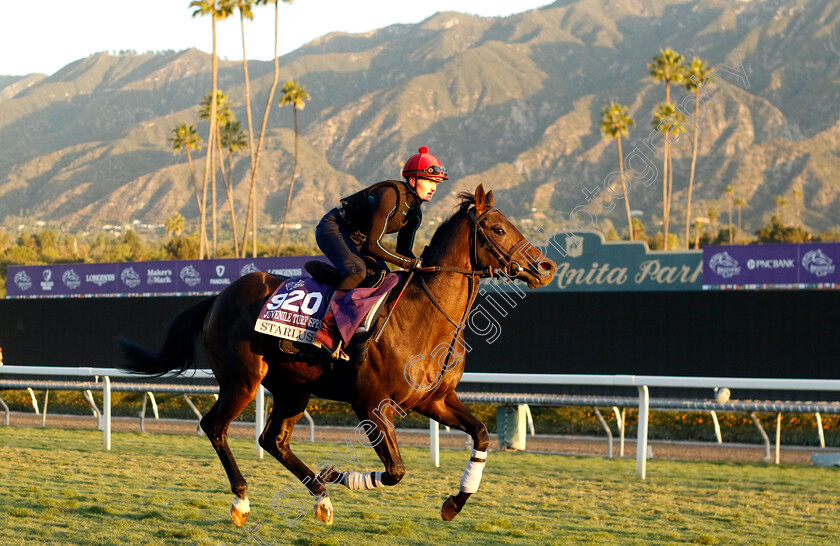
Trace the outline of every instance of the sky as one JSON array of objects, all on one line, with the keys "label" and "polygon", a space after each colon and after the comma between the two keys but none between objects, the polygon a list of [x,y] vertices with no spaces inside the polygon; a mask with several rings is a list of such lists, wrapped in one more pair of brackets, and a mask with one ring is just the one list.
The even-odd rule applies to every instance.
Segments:
[{"label": "sky", "polygon": [[[36,2],[0,0],[0,75],[20,75],[35,73],[53,74],[69,63],[97,52],[182,50],[194,47],[207,52],[212,49],[211,24],[209,17],[191,17],[190,0],[80,0],[74,3],[63,0],[40,0]],[[417,23],[440,11],[456,11],[485,16],[504,16],[551,4],[551,0],[428,0],[408,2],[404,0],[295,0],[293,4],[281,3],[278,54],[283,55],[320,36],[334,31],[360,33],[397,23]],[[246,22],[246,49],[249,59],[268,60],[272,58],[274,43],[274,5],[255,7],[255,20]],[[220,59],[242,60],[239,15],[219,24],[217,39]]]}]

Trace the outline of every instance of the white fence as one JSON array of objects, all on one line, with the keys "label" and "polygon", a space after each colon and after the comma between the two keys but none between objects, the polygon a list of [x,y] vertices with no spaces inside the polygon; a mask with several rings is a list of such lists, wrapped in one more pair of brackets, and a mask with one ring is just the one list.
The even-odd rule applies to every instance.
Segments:
[{"label": "white fence", "polygon": [[[466,373],[461,382],[513,385],[570,385],[636,387],[638,391],[638,420],[636,454],[636,476],[645,480],[648,442],[648,421],[650,402],[649,387],[690,388],[709,388],[722,387],[744,389],[799,391],[821,391],[840,392],[840,380],[830,379],[779,379],[710,377],[607,375]],[[0,366],[0,376],[15,375],[94,377],[100,378],[103,392],[103,441],[105,449],[111,449],[111,378],[131,378],[136,380],[137,376],[111,368]],[[257,455],[262,458],[263,454],[258,441],[265,424],[265,390],[261,385],[256,401],[256,424],[255,435]],[[430,441],[432,462],[439,461],[438,423],[430,421]],[[208,378],[213,376],[209,370],[192,370],[186,377]],[[778,431],[777,427],[777,451],[778,447]]]}]

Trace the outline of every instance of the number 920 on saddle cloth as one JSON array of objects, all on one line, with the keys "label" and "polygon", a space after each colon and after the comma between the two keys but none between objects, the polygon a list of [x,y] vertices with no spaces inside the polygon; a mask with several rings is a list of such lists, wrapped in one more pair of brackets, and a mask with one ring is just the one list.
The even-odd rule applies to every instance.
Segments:
[{"label": "number 920 on saddle cloth", "polygon": [[[315,335],[320,328],[334,289],[333,285],[320,282],[312,277],[295,277],[287,280],[278,287],[263,307],[255,325],[255,331],[283,339],[311,345],[316,344]],[[355,334],[368,333],[380,313],[390,291],[399,281],[399,275],[390,272],[376,287],[358,287],[331,302],[339,333],[347,346]]]},{"label": "number 920 on saddle cloth", "polygon": [[263,307],[255,324],[255,331],[280,338],[312,344],[324,318],[334,287],[319,282],[311,277],[295,277],[287,280],[278,287]]}]

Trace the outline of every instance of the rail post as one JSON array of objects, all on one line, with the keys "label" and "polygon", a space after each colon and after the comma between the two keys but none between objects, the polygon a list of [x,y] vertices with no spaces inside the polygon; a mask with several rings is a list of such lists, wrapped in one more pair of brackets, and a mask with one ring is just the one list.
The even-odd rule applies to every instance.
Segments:
[{"label": "rail post", "polygon": [[104,376],[103,379],[104,386],[103,393],[103,400],[104,422],[103,432],[104,446],[106,450],[111,450],[111,385],[109,376]]},{"label": "rail post", "polygon": [[646,476],[647,444],[648,444],[648,423],[649,401],[649,391],[646,385],[638,385],[639,399],[638,426],[637,433],[636,475],[640,479],[644,480]]}]

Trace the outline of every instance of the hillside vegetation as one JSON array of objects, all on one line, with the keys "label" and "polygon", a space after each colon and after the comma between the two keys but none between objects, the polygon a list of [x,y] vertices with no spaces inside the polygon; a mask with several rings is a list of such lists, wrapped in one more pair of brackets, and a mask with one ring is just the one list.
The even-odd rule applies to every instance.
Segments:
[{"label": "hillside vegetation", "polygon": [[[707,222],[709,208],[728,213],[727,185],[742,200],[743,232],[754,233],[775,215],[815,233],[840,225],[840,62],[840,6],[831,0],[702,0],[561,0],[546,7],[503,18],[485,18],[452,12],[439,13],[418,24],[391,26],[360,35],[332,33],[280,58],[280,82],[298,80],[312,96],[299,116],[300,136],[296,180],[287,222],[304,224],[299,238],[342,196],[376,180],[399,177],[400,163],[424,143],[449,167],[451,178],[426,211],[423,237],[451,212],[457,192],[483,184],[493,190],[501,209],[529,229],[564,222],[575,207],[587,203],[583,190],[601,186],[606,175],[618,168],[616,145],[600,133],[601,110],[612,101],[625,105],[635,122],[623,144],[625,156],[636,148],[656,157],[643,141],[651,134],[653,113],[665,96],[665,87],[649,76],[647,65],[664,48],[674,48],[690,63],[694,56],[704,59],[729,86],[709,102],[698,145],[691,215]],[[174,155],[167,139],[177,124],[194,124],[206,140],[208,123],[198,120],[198,105],[210,89],[210,55],[189,50],[154,54],[96,54],[70,64],[53,75],[0,76],[0,216],[9,232],[39,224],[61,231],[89,230],[108,224],[163,224],[177,212],[193,227],[199,214],[185,154]],[[270,118],[257,184],[258,224],[273,229],[282,221],[295,156],[291,108],[275,108]],[[670,230],[681,238],[692,151],[690,134],[671,147],[674,173]],[[661,184],[635,184],[628,198],[650,234],[661,229],[663,197]],[[221,61],[218,86],[232,99],[237,120],[246,120],[242,63]],[[272,62],[249,62],[253,115],[258,130],[273,76]],[[238,222],[244,222],[250,182],[248,153],[246,149],[233,157],[234,201]],[[628,231],[623,203],[600,215],[597,229]],[[689,93],[682,84],[671,86],[671,102],[679,104]],[[227,199],[219,181],[220,223],[227,226]],[[288,10],[282,25],[294,25],[294,10]],[[747,77],[719,68],[740,66]],[[204,151],[192,158],[201,169]]]}]

